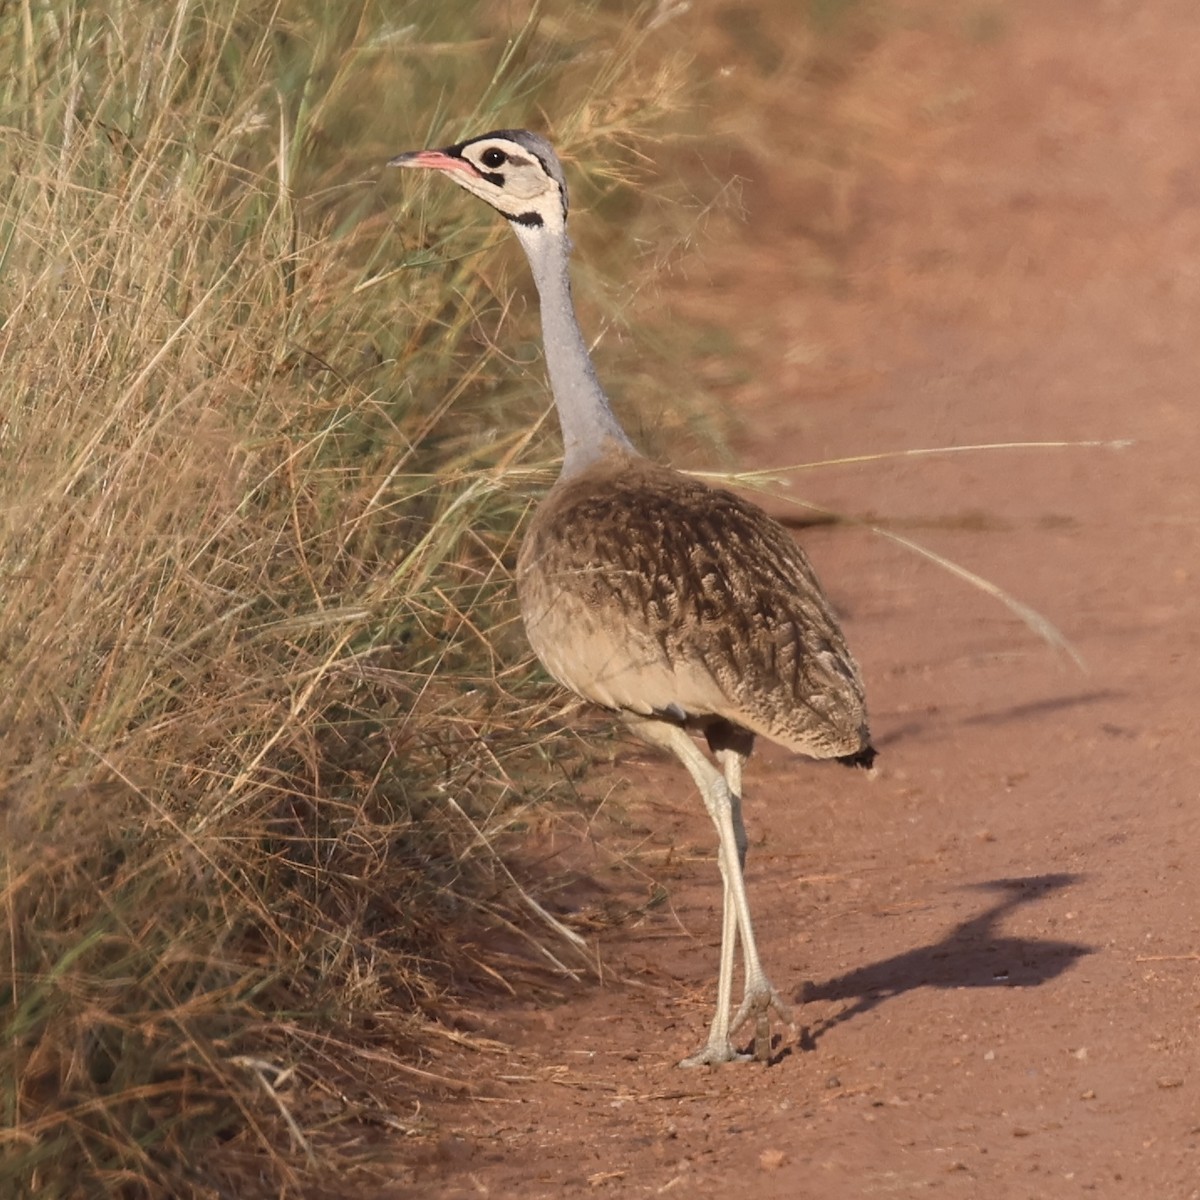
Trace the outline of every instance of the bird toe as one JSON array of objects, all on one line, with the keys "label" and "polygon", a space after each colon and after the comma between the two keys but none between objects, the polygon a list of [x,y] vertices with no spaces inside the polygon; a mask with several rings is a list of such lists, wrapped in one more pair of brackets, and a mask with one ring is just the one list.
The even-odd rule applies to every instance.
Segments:
[{"label": "bird toe", "polygon": [[715,1066],[731,1062],[752,1062],[753,1055],[736,1052],[727,1038],[724,1042],[708,1042],[695,1054],[681,1060],[677,1065],[682,1068],[695,1068],[705,1066]]}]

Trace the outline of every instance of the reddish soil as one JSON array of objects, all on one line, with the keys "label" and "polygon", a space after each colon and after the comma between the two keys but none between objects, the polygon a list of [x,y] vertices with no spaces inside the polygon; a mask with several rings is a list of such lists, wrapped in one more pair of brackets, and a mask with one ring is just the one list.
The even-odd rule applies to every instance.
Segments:
[{"label": "reddish soil", "polygon": [[1002,449],[822,469],[797,478],[795,492],[839,512],[871,517],[989,579],[1054,622],[1086,662],[1086,671],[1043,643],[997,601],[903,548],[856,527],[814,528],[803,533],[866,674],[880,759],[874,776],[803,762],[762,744],[747,772],[748,883],[768,974],[796,1004],[799,1032],[784,1031],[775,1063],[683,1072],[673,1064],[702,1041],[714,996],[721,895],[710,824],[682,772],[631,746],[594,772],[596,791],[618,783],[617,820],[576,841],[614,906],[639,904],[661,883],[669,898],[597,935],[606,981],[531,985],[474,1016],[497,1045],[439,1065],[472,1081],[474,1092],[431,1109],[439,1133],[404,1149],[396,1196],[746,1195],[832,1200],[859,1196],[1200,1197],[1200,881],[1197,874],[1198,567],[1197,382],[1200,372],[1200,8],[1194,0],[1011,0],[971,39],[953,17],[889,31],[862,66],[855,103],[875,124],[878,166],[849,191],[838,295],[821,295],[799,277],[808,246],[788,207],[785,163],[749,196],[752,237],[735,264],[718,269],[721,304],[763,354],[757,379],[728,398],[747,417],[742,462],[768,467],[855,454],[998,442],[1129,440],[1127,448]]}]

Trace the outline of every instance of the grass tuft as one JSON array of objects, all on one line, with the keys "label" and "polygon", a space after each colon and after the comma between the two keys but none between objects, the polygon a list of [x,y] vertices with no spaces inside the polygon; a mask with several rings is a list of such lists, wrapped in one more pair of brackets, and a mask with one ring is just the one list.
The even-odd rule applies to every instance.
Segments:
[{"label": "grass tuft", "polygon": [[553,452],[528,294],[510,288],[505,255],[476,253],[504,234],[451,192],[380,185],[379,165],[394,152],[553,112],[563,153],[611,165],[581,187],[589,202],[637,210],[638,147],[658,135],[687,81],[679,61],[654,44],[655,12],[628,5],[536,6],[514,27],[492,24],[470,5],[343,5],[311,0],[45,5],[26,0],[0,46],[0,443],[0,820],[0,1106],[0,1195],[19,1197],[314,1196],[331,1177],[370,1179],[389,1137],[418,1125],[421,1094],[458,1085],[430,1060],[450,968],[469,974],[487,930],[547,904],[520,891],[492,847],[562,775],[544,769],[547,710],[516,624],[508,571],[517,527]]}]

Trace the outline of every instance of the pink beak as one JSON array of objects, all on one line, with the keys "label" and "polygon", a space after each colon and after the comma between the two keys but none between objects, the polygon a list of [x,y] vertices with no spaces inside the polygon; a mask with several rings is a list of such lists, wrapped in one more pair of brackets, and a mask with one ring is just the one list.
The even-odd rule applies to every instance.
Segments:
[{"label": "pink beak", "polygon": [[412,167],[439,170],[445,172],[461,172],[472,175],[479,175],[474,166],[462,158],[450,155],[441,150],[421,150],[401,154],[390,160],[387,165],[399,167]]}]

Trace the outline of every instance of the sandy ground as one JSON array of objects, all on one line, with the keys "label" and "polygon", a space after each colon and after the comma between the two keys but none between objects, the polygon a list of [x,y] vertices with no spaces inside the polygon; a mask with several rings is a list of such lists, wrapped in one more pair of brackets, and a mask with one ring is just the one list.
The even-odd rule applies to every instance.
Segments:
[{"label": "sandy ground", "polygon": [[750,892],[768,973],[798,1009],[775,1064],[682,1072],[672,1064],[702,1041],[715,988],[720,896],[710,826],[681,772],[628,745],[611,774],[628,819],[580,840],[598,881],[580,904],[634,906],[665,887],[668,899],[598,934],[607,983],[540,984],[474,1012],[475,1024],[501,1045],[443,1065],[472,1078],[473,1095],[434,1104],[438,1135],[402,1147],[396,1197],[646,1195],[841,1198],[865,1196],[1200,1197],[1200,905],[1197,752],[1197,391],[1200,362],[1200,8],[1190,0],[1011,0],[972,38],[946,20],[891,31],[873,51],[859,103],[877,114],[878,167],[847,196],[842,288],[825,295],[802,282],[785,162],[748,196],[754,236],[718,279],[726,312],[745,315],[763,358],[757,378],[728,397],[747,417],[741,458],[748,465],[783,465],[856,454],[1002,442],[1129,442],[1125,448],[1002,449],[829,468],[797,477],[805,499],[881,523],[991,580],[1056,623],[1087,667],[1046,646],[999,603],[907,550],[859,528],[817,528],[802,533],[866,673],[880,760],[875,777],[800,761],[764,745],[750,765],[746,788]]}]

